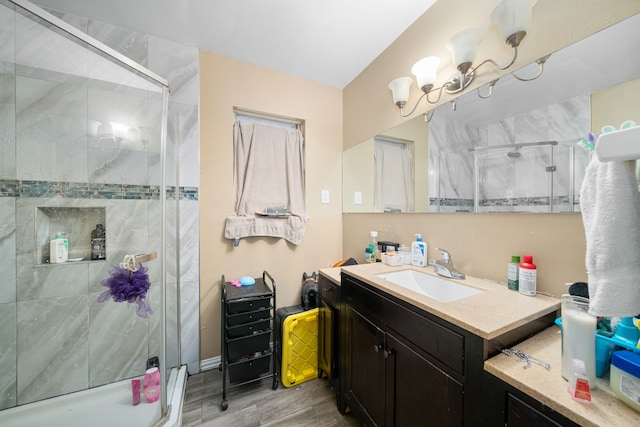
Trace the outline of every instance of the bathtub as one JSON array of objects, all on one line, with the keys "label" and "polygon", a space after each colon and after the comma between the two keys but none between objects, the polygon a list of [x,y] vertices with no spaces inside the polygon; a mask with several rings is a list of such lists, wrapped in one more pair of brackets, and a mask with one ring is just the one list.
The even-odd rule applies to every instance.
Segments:
[{"label": "bathtub", "polygon": [[179,427],[181,423],[183,398],[186,385],[186,366],[172,369],[167,388],[169,399],[167,416],[160,420],[161,407],[159,401],[147,405],[143,396],[139,405],[133,407],[131,393],[131,380],[126,380],[12,408],[0,411],[0,426],[7,427],[31,427],[36,426],[59,427],[90,426],[95,427],[144,427],[154,425],[172,427]]}]

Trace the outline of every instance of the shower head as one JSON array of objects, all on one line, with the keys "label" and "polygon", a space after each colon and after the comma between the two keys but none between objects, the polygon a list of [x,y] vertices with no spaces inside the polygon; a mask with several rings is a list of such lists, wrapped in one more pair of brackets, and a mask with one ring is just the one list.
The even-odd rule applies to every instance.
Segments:
[{"label": "shower head", "polygon": [[520,146],[518,146],[516,147],[508,152],[507,151],[507,156],[511,158],[519,158],[521,157]]}]

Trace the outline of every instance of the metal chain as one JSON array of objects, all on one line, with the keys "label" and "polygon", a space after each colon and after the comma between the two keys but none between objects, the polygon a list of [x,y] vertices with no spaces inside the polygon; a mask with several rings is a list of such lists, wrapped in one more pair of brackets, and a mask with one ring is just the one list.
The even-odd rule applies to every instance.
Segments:
[{"label": "metal chain", "polygon": [[547,370],[551,370],[551,365],[524,352],[520,350],[512,349],[502,349],[501,352],[509,356],[516,356],[520,361],[527,362],[523,369],[528,369],[531,365],[533,363],[541,366]]}]

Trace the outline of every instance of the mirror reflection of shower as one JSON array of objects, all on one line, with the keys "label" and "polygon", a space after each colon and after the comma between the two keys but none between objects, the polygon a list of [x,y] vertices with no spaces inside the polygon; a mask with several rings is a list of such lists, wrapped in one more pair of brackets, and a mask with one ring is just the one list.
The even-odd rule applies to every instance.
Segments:
[{"label": "mirror reflection of shower", "polygon": [[474,212],[509,212],[528,205],[533,211],[544,212],[571,211],[576,210],[575,165],[576,156],[575,149],[575,141],[546,141],[484,146],[468,148],[473,157]]}]

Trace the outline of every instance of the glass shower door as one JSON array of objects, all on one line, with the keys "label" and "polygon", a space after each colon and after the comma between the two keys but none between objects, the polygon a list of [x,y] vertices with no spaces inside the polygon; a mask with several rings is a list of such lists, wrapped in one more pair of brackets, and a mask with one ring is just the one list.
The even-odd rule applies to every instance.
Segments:
[{"label": "glass shower door", "polygon": [[[176,351],[165,357],[167,324],[177,329],[175,318],[168,323],[165,308],[166,231],[176,227],[166,221],[166,199],[177,200],[166,188],[166,166],[166,128],[169,92],[133,64],[125,65],[88,38],[80,40],[74,27],[54,25],[4,0],[0,1],[0,32],[3,42],[0,48],[0,152],[0,186],[11,190],[0,193],[0,211],[5,220],[0,240],[3,256],[0,289],[0,342],[4,343],[0,361],[0,410],[144,375],[148,359],[158,356],[165,367],[178,365]],[[97,300],[106,289],[102,283],[126,255],[157,252],[158,258],[145,264],[151,285],[145,298],[154,312],[143,318],[136,313],[136,304]],[[60,231],[68,241],[68,261],[52,264],[48,242]],[[93,258],[90,236],[99,223],[105,230],[105,257]],[[171,299],[176,306],[175,289]]]}]

